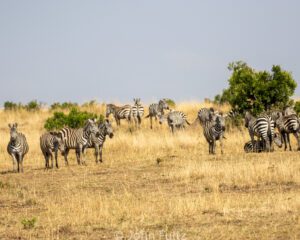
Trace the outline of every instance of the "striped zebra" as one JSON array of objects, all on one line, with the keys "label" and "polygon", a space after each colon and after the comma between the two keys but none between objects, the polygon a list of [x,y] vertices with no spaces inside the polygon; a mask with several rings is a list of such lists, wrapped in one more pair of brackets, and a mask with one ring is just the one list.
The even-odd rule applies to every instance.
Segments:
[{"label": "striped zebra", "polygon": [[58,163],[57,159],[58,155],[58,149],[63,155],[64,153],[64,149],[65,147],[63,138],[61,133],[59,132],[49,132],[42,134],[40,138],[40,147],[45,159],[45,169],[46,169],[50,168],[49,163],[49,158],[51,158],[51,168],[53,168],[53,154],[52,154],[54,151],[56,169],[57,167],[58,169]]},{"label": "striped zebra", "polygon": [[286,106],[283,110],[283,115],[286,116],[292,115],[296,115],[296,114],[295,110],[291,107],[290,106]]},{"label": "striped zebra", "polygon": [[150,118],[150,126],[151,130],[153,128],[152,119],[154,116],[156,122],[157,120],[158,115],[164,115],[164,109],[169,110],[169,107],[165,99],[160,99],[158,103],[154,103],[150,104],[149,109],[149,114],[144,118]]},{"label": "striped zebra", "polygon": [[18,132],[17,129],[18,123],[13,123],[15,124],[8,124],[10,131],[10,140],[7,147],[7,151],[12,158],[13,162],[13,170],[15,173],[16,169],[16,162],[17,164],[17,172],[23,172],[23,162],[24,156],[28,153],[29,149],[29,147],[26,138],[24,134]]},{"label": "striped zebra", "polygon": [[285,151],[287,148],[287,143],[289,146],[289,150],[292,151],[292,147],[291,147],[289,134],[291,134],[292,133],[295,137],[297,141],[298,147],[297,149],[299,152],[300,148],[300,141],[299,137],[300,123],[298,118],[296,114],[290,114],[292,115],[279,116],[276,120],[276,125],[283,139],[285,147]]},{"label": "striped zebra", "polygon": [[198,113],[197,117],[199,121],[201,126],[204,126],[205,124],[205,122],[210,121],[210,115],[215,113],[214,109],[212,107],[210,108],[201,108],[198,112]]},{"label": "striped zebra", "polygon": [[134,105],[132,107],[132,116],[135,122],[136,127],[139,127],[141,123],[142,118],[144,114],[144,107],[142,106],[140,98],[134,98],[133,101],[134,101]]},{"label": "striped zebra", "polygon": [[185,128],[185,124],[186,122],[189,126],[191,124],[187,121],[187,117],[183,112],[179,111],[170,111],[168,114],[164,115],[159,114],[158,116],[159,118],[159,122],[161,125],[163,121],[167,120],[168,125],[173,133],[174,133],[175,129],[183,129]]},{"label": "striped zebra", "polygon": [[225,119],[222,114],[210,112],[209,116],[209,120],[204,122],[203,128],[203,132],[207,142],[208,142],[209,146],[209,154],[215,154],[216,145],[216,141],[219,140],[220,142],[221,153],[223,154],[223,141],[225,129]]},{"label": "striped zebra", "polygon": [[107,104],[106,107],[106,118],[108,118],[110,114],[114,114],[113,115],[118,126],[120,126],[121,122],[119,121],[122,119],[126,119],[128,122],[129,124],[131,121],[132,111],[132,107],[129,105],[125,105],[120,107],[113,104]]},{"label": "striped zebra", "polygon": [[[248,141],[244,146],[244,150],[246,153],[255,152],[262,152],[266,151],[266,146],[264,141],[260,140],[254,140],[254,144],[253,146],[252,141]],[[276,133],[274,135],[274,142],[280,149],[282,146],[282,140],[280,134]]]},{"label": "striped zebra", "polygon": [[113,131],[111,124],[107,118],[104,122],[104,123],[99,124],[99,133],[98,137],[96,134],[91,134],[91,138],[89,139],[87,147],[84,149],[89,148],[94,148],[95,150],[95,158],[97,164],[99,162],[98,157],[100,154],[100,162],[103,162],[102,157],[102,152],[104,143],[107,135],[111,138],[114,136]]},{"label": "striped zebra", "polygon": [[274,121],[268,114],[264,113],[260,115],[256,118],[252,116],[250,112],[246,112],[245,117],[245,127],[248,128],[249,133],[252,143],[253,147],[254,145],[254,136],[258,136],[258,140],[262,139],[265,142],[266,146],[266,151],[273,151],[273,147],[274,131],[275,123]]},{"label": "striped zebra", "polygon": [[99,133],[99,130],[95,120],[88,119],[83,128],[76,129],[72,129],[68,127],[66,127],[60,130],[60,134],[61,133],[64,140],[65,149],[64,154],[65,161],[66,165],[68,165],[68,161],[67,157],[70,149],[75,149],[76,153],[77,161],[78,164],[85,164],[85,162],[82,155],[85,153],[84,149],[87,145],[90,138],[91,134],[95,134],[97,137]]}]

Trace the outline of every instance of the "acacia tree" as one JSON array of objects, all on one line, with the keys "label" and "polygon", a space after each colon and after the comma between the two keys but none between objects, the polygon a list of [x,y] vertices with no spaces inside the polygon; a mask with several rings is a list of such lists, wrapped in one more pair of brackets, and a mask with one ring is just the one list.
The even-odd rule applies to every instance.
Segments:
[{"label": "acacia tree", "polygon": [[290,72],[282,70],[280,66],[276,65],[272,66],[271,72],[263,71],[257,71],[250,67],[245,62],[240,61],[229,64],[228,69],[233,72],[229,80],[229,88],[225,89],[221,95],[216,95],[215,101],[222,103],[227,102],[237,111],[241,113],[247,110],[251,110],[255,115],[273,108],[281,108],[289,104],[290,98],[292,96],[297,85]]}]

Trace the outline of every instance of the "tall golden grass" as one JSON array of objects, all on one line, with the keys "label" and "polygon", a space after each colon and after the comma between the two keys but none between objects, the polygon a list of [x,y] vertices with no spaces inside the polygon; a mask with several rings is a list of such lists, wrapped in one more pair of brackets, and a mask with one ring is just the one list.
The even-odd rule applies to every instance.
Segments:
[{"label": "tall golden grass", "polygon": [[[96,165],[92,149],[88,150],[87,158],[87,166],[77,166],[74,151],[69,154],[69,167],[64,166],[63,157],[59,158],[59,169],[44,171],[44,160],[39,147],[39,136],[44,132],[43,124],[52,113],[46,110],[34,113],[24,111],[10,112],[0,112],[0,174],[0,239],[300,239],[300,164],[298,151],[286,152],[277,148],[274,153],[247,154],[243,153],[243,145],[249,138],[247,131],[233,130],[227,133],[224,142],[224,155],[220,154],[219,145],[215,156],[208,156],[208,145],[205,140],[200,125],[192,126],[178,132],[173,136],[166,125],[156,125],[150,130],[149,119],[143,119],[141,129],[130,132],[125,120],[118,129],[113,122],[116,137],[106,140],[103,155],[104,163]],[[20,131],[27,136],[30,150],[24,161],[24,174],[11,173],[12,161],[5,149],[9,140],[8,122],[18,122]],[[189,121],[194,122],[198,109],[209,105],[195,102],[179,103],[175,108],[186,113]],[[102,115],[105,110],[103,104],[84,109]],[[28,227],[25,223],[36,217],[36,222]],[[218,110],[227,112],[230,107],[224,106]]]}]

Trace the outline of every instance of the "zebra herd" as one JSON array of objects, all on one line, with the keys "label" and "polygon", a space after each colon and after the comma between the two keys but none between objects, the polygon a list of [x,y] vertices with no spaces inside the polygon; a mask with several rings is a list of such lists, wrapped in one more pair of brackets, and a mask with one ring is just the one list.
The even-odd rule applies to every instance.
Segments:
[{"label": "zebra herd", "polygon": [[[116,122],[119,127],[122,119],[126,119],[130,125],[132,120],[139,129],[144,115],[144,109],[139,98],[134,99],[134,105],[117,106],[113,104],[106,104],[106,117],[105,121],[101,123],[97,123],[96,119],[88,119],[83,128],[74,129],[65,127],[58,131],[51,131],[43,134],[40,138],[40,147],[45,159],[45,168],[54,168],[54,158],[56,168],[58,168],[58,150],[64,155],[65,164],[68,165],[68,154],[71,149],[75,150],[78,165],[85,165],[85,155],[88,148],[95,148],[95,163],[102,162],[102,151],[106,136],[113,137],[114,133],[111,123],[108,118],[112,114]],[[280,147],[283,141],[287,151],[287,144],[292,151],[289,134],[294,134],[298,144],[298,150],[300,150],[300,121],[297,115],[292,108],[288,107],[281,111],[275,111],[268,113],[264,113],[255,118],[250,112],[245,112],[245,126],[249,132],[250,140],[243,146],[246,153],[251,152],[274,151],[273,143]],[[226,127],[225,122],[226,118],[232,118],[236,113],[232,111],[226,114],[216,111],[212,108],[202,108],[198,112],[195,122],[199,122],[203,129],[203,134],[209,146],[209,154],[216,154],[216,141],[220,142],[221,153],[223,153],[223,140]],[[161,124],[166,120],[171,131],[173,133],[178,129],[185,129],[185,124],[191,125],[188,121],[185,113],[170,109],[166,99],[161,99],[158,103],[154,103],[149,106],[149,113],[145,118],[150,118],[150,128],[153,128],[153,118]],[[10,131],[10,140],[7,147],[7,151],[11,155],[13,162],[13,171],[23,172],[23,160],[29,149],[25,135],[17,131],[18,123],[8,124]],[[278,133],[274,131],[276,126],[278,130]],[[165,114],[165,110],[170,111]],[[51,158],[51,167],[49,162]]]}]

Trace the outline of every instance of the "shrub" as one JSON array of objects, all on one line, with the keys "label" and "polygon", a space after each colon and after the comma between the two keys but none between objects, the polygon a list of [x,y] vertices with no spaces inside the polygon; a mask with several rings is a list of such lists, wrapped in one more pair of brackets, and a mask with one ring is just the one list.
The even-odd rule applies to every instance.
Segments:
[{"label": "shrub", "polygon": [[36,100],[32,100],[34,101],[31,101],[25,106],[26,110],[31,111],[36,111],[40,110],[41,107],[40,102],[39,104]]},{"label": "shrub", "polygon": [[50,106],[51,111],[52,110],[58,110],[58,109],[62,110],[66,110],[76,108],[78,108],[78,104],[77,103],[67,102],[62,103],[56,102],[54,103]]},{"label": "shrub", "polygon": [[30,229],[34,228],[37,221],[37,220],[34,216],[32,219],[26,218],[24,218],[21,222],[25,230],[26,229]]},{"label": "shrub", "polygon": [[174,100],[170,99],[166,99],[166,101],[169,106],[169,107],[174,108],[175,108],[176,105]]},{"label": "shrub", "polygon": [[102,115],[98,118],[96,114],[87,112],[85,111],[80,111],[76,108],[72,108],[69,114],[66,114],[62,112],[54,112],[54,113],[53,117],[48,118],[45,123],[44,126],[45,129],[50,130],[60,129],[66,126],[70,127],[71,128],[78,128],[83,127],[87,119],[98,119],[103,122],[104,116]]},{"label": "shrub", "polygon": [[5,102],[4,103],[4,109],[5,111],[10,110],[17,110],[18,108],[18,104],[13,102],[7,101]]},{"label": "shrub", "polygon": [[91,101],[84,103],[80,106],[84,107],[94,107],[97,103],[97,101],[95,100],[91,100]]},{"label": "shrub", "polygon": [[294,109],[296,112],[298,116],[300,113],[300,101],[297,101],[294,106]]}]

